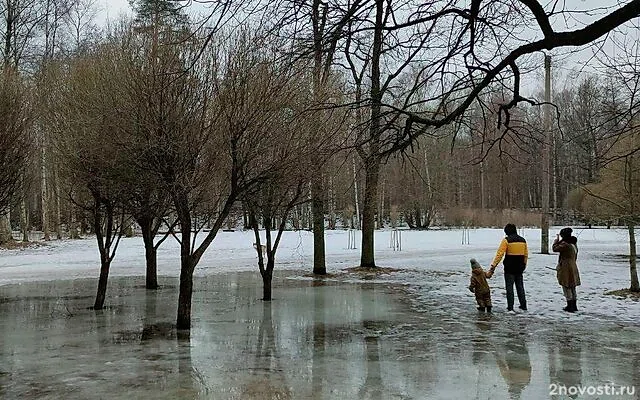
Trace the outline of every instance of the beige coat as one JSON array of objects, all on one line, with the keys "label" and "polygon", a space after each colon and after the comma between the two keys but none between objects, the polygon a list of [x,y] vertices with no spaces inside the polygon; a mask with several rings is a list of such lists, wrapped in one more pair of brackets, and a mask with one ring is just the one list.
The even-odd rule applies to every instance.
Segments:
[{"label": "beige coat", "polygon": [[557,274],[557,279],[559,284],[564,287],[575,287],[581,284],[576,260],[578,251],[575,245],[562,241],[555,240],[552,247],[553,251],[559,253],[558,263],[556,268]]},{"label": "beige coat", "polygon": [[487,273],[481,268],[473,268],[470,283],[469,290],[477,295],[485,294],[490,292],[490,288],[486,278],[487,278]]}]

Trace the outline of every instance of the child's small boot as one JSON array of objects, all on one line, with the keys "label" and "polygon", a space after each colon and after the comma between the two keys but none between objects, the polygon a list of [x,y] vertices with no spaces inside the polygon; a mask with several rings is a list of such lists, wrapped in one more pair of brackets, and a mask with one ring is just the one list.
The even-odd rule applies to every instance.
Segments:
[{"label": "child's small boot", "polygon": [[484,312],[485,311],[485,307],[477,307],[478,311]]}]

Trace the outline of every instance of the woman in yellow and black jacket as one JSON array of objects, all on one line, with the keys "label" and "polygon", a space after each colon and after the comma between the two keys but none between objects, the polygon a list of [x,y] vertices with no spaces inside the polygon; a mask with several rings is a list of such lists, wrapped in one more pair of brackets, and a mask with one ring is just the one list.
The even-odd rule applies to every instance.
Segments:
[{"label": "woman in yellow and black jacket", "polygon": [[506,236],[501,242],[495,257],[491,265],[488,276],[492,276],[499,262],[504,258],[505,282],[507,295],[508,311],[513,311],[514,299],[514,295],[513,286],[515,285],[518,298],[520,304],[519,308],[523,310],[527,310],[526,298],[523,280],[523,273],[526,268],[528,257],[528,250],[526,240],[517,234],[517,230],[515,224],[507,224],[504,229]]}]

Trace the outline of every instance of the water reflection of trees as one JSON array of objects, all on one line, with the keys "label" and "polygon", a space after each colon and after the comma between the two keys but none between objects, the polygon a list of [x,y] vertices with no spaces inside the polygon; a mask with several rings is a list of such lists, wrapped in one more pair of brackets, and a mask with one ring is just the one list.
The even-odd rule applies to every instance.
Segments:
[{"label": "water reflection of trees", "polygon": [[[162,379],[155,383],[160,372],[154,368],[140,368],[140,379],[152,382],[156,385],[168,386],[166,389],[171,397],[183,399],[197,399],[202,394],[207,392],[206,382],[201,373],[194,366],[192,360],[190,335],[183,335],[176,331],[174,322],[159,321],[159,307],[162,303],[163,298],[158,290],[146,290],[144,313],[142,317],[142,329],[140,333],[139,348],[132,350],[141,352],[141,358],[149,364],[161,366]],[[176,382],[172,385],[166,385],[166,380]]]},{"label": "water reflection of trees", "polygon": [[[532,368],[524,331],[517,327],[510,327],[511,331],[503,332],[504,336],[496,336],[496,332],[492,329],[494,326],[491,320],[492,316],[479,316],[476,322],[476,333],[472,339],[472,362],[478,369],[478,374],[476,382],[476,397],[480,398],[480,392],[484,382],[495,370],[490,367],[488,376],[485,369],[492,364],[494,358],[498,370],[507,386],[507,390],[510,400],[516,400],[520,399],[525,388],[530,384]],[[485,387],[484,390],[492,390]]]},{"label": "water reflection of trees", "polygon": [[[378,399],[382,399],[384,389],[382,379],[380,361],[380,350],[379,337],[375,334],[365,334],[364,340],[366,379],[359,392],[359,398]],[[363,321],[363,327],[366,329],[372,329],[376,326],[372,324],[372,321]]]},{"label": "water reflection of trees", "polygon": [[[580,341],[572,335],[563,335],[555,338],[549,343],[548,354],[549,372],[550,384],[555,384],[567,387],[578,387],[582,385],[582,347]],[[578,398],[578,394],[568,395],[574,399]]]},{"label": "water reflection of trees", "polygon": [[312,366],[312,395],[314,399],[321,399],[323,396],[323,390],[326,372],[324,359],[325,355],[326,339],[325,308],[325,299],[326,291],[324,286],[316,286],[313,294],[314,298],[313,321],[313,343]]},{"label": "water reflection of trees", "polygon": [[498,343],[495,355],[499,370],[508,387],[508,392],[511,400],[515,400],[520,399],[522,392],[530,382],[531,378],[531,364],[527,345],[522,337],[516,333],[513,336],[505,340],[504,343]]},{"label": "water reflection of trees", "polygon": [[276,334],[272,314],[272,302],[265,302],[263,304],[263,313],[258,332],[258,336],[255,353],[255,358],[253,372],[253,377],[245,386],[242,396],[243,399],[261,399],[265,398],[284,399],[288,399],[292,398],[291,392],[287,384],[285,375],[278,352],[278,346],[276,340]]},{"label": "water reflection of trees", "polygon": [[[176,352],[178,355],[178,392],[176,398],[185,399],[193,399],[198,398],[201,393],[201,388],[205,389],[206,385],[202,376],[197,369],[193,366],[191,354],[191,345],[190,340],[176,338]],[[206,389],[202,391],[206,394]]]},{"label": "water reflection of trees", "polygon": [[[492,349],[492,344],[488,341],[487,337],[490,332],[491,325],[488,318],[484,316],[480,316],[476,323],[477,334],[475,334],[471,340],[472,348],[472,362],[478,371],[476,386],[476,390],[480,391],[482,384],[486,378],[485,375],[485,367],[487,363],[486,358],[491,356],[490,349]],[[477,393],[477,398],[479,398],[479,393]]]},{"label": "water reflection of trees", "polygon": [[157,296],[158,290],[145,290],[145,312],[143,316],[143,328],[141,338],[143,342],[152,338],[154,334],[154,324],[157,313]]},{"label": "water reflection of trees", "polygon": [[372,312],[371,319],[367,319],[363,318],[362,325],[364,329],[364,356],[366,375],[365,380],[359,392],[359,398],[378,399],[382,399],[383,390],[384,390],[381,373],[380,358],[380,350],[377,315],[375,289],[375,285],[364,284],[361,291],[363,297],[362,302],[363,307],[371,307]]}]

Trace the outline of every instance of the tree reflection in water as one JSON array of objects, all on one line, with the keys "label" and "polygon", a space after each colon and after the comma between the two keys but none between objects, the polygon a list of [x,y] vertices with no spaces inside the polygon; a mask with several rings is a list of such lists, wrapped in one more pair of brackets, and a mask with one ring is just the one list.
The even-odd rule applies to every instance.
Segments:
[{"label": "tree reflection in water", "polygon": [[291,391],[286,382],[284,370],[279,364],[280,360],[277,352],[277,348],[276,336],[272,316],[272,302],[266,300],[263,304],[263,314],[259,328],[255,354],[255,364],[252,372],[254,377],[249,380],[242,394],[242,399],[292,399]]}]

